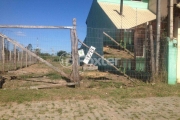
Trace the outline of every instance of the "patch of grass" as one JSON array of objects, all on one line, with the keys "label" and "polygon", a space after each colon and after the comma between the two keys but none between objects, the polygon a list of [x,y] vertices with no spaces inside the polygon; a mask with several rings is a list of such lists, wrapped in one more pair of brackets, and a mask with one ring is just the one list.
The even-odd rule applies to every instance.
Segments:
[{"label": "patch of grass", "polygon": [[96,99],[96,98],[101,99],[108,99],[113,100],[116,102],[120,103],[120,101],[125,100],[128,98],[136,98],[155,97],[159,97],[176,96],[180,96],[180,85],[175,85],[173,86],[161,83],[153,85],[153,86],[149,84],[147,85],[139,86],[128,88],[117,88],[121,85],[120,81],[117,86],[117,87],[114,87],[116,83],[110,82],[99,82],[91,81],[92,87],[86,88],[74,88],[76,89],[68,88],[53,89],[33,90],[10,90],[8,89],[4,90],[0,90],[0,102],[15,102],[22,103],[28,101],[52,100],[59,100],[59,99],[63,100],[72,99],[72,98],[77,100]]},{"label": "patch of grass", "polygon": [[62,76],[60,74],[56,73],[49,73],[44,76],[46,76],[51,79],[53,80],[62,79]]},{"label": "patch of grass", "polygon": [[0,102],[13,102],[22,103],[27,101],[31,101],[38,100],[48,97],[48,93],[47,95],[46,93],[42,91],[40,92],[41,91],[29,90],[2,90],[4,91],[0,91],[0,96],[1,94],[0,98]]},{"label": "patch of grass", "polygon": [[62,114],[62,110],[63,112],[62,108],[58,108],[60,109],[57,109],[57,112],[60,114]]},{"label": "patch of grass", "polygon": [[106,82],[100,81],[93,81],[89,84],[88,88],[119,88],[123,85],[122,84],[121,82],[114,82],[110,81]]}]

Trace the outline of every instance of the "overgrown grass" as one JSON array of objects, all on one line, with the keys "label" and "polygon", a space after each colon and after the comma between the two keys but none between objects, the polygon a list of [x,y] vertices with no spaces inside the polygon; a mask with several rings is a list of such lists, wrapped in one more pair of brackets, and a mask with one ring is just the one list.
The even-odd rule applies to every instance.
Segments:
[{"label": "overgrown grass", "polygon": [[28,78],[32,78],[45,77],[43,76],[47,77],[52,80],[62,79],[62,76],[56,72],[49,72],[51,73],[43,74],[30,74],[20,75],[19,78],[27,79]]},{"label": "overgrown grass", "polygon": [[99,98],[97,99],[113,99],[117,101],[120,100],[130,98],[136,98],[155,97],[176,96],[180,97],[180,85],[176,85],[172,86],[165,84],[159,84],[153,85],[153,86],[149,84],[149,85],[140,86],[128,88],[120,88],[114,87],[110,85],[105,87],[104,85],[97,87],[98,86],[93,86],[90,88],[74,88],[76,89],[70,88],[51,89],[39,90],[0,90],[0,102],[16,102],[20,103],[28,101],[35,101],[48,100],[46,101],[53,100],[59,100],[74,99],[78,100],[91,99]]}]

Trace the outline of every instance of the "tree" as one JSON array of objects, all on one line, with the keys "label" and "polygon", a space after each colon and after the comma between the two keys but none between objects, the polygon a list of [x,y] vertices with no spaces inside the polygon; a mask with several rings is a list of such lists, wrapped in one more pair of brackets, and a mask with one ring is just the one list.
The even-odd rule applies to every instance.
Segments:
[{"label": "tree", "polygon": [[62,55],[66,56],[67,52],[62,50],[61,49],[58,53],[57,51],[57,56],[61,56]]},{"label": "tree", "polygon": [[36,55],[40,55],[40,53],[41,53],[39,48],[36,48],[34,51]]},{"label": "tree", "polygon": [[32,51],[32,44],[28,44],[27,49],[31,51]]},{"label": "tree", "polygon": [[50,56],[50,54],[48,53],[40,53],[41,56]]}]

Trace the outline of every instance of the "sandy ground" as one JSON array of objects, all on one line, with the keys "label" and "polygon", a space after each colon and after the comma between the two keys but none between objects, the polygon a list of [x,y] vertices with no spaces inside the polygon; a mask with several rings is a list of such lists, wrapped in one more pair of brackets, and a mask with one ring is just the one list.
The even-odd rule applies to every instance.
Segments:
[{"label": "sandy ground", "polygon": [[[180,97],[153,97],[151,98],[129,99],[118,100],[118,103],[113,100],[92,99],[90,100],[71,100],[41,101],[21,103],[22,104],[14,103],[0,103],[0,120],[6,120],[4,119],[11,120],[49,120],[140,120],[180,120]],[[41,74],[45,74],[53,70],[43,65],[32,65],[30,67],[15,71],[11,71],[11,72],[7,74],[13,74],[18,76],[20,75],[33,74],[37,75]],[[124,77],[120,77],[116,75],[111,74],[107,72],[103,73],[101,72],[96,71],[92,72],[82,72],[81,75],[86,78],[87,77],[93,77],[93,79],[104,77],[103,79],[118,81],[121,79],[121,82],[127,84],[131,81],[127,81]],[[19,81],[9,81],[11,88],[13,84],[15,87],[30,86],[34,86],[34,84],[40,85],[36,83],[31,84],[26,81],[17,82]],[[37,79],[42,79],[44,80],[48,78],[45,77]],[[7,87],[7,82],[6,85]]]},{"label": "sandy ground", "polygon": [[129,99],[123,100],[119,102],[118,103],[112,100],[102,100],[98,99],[90,100],[79,100],[49,101],[29,102],[21,104],[13,103],[4,104],[0,104],[0,118],[1,120],[5,119],[12,120],[39,120],[37,119],[44,120],[140,120],[180,120],[180,97],[163,97],[157,98],[153,97],[151,98]]}]

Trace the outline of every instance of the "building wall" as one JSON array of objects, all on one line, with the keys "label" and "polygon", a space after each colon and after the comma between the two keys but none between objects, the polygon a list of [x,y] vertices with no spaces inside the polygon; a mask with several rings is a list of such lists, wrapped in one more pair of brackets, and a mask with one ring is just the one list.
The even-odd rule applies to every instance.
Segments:
[{"label": "building wall", "polygon": [[[115,26],[107,16],[104,11],[103,11],[99,5],[96,0],[94,0],[91,7],[88,17],[86,21],[87,27],[87,34],[86,38],[84,42],[89,46],[93,46],[95,47],[97,52],[101,55],[103,55],[103,31],[107,29],[107,28],[110,29],[116,29],[116,27]],[[88,49],[87,50],[86,48],[85,53],[87,53]],[[95,57],[95,56],[96,55],[92,56]]]},{"label": "building wall", "polygon": [[[160,3],[161,7],[161,15],[162,17],[166,17],[168,13],[168,0],[161,0],[161,5]],[[149,2],[148,9],[155,14],[156,14],[156,4],[157,0],[149,0]],[[174,5],[177,1],[178,0],[174,0]]]},{"label": "building wall", "polygon": [[180,83],[180,20],[179,18],[178,25],[178,43],[177,48],[178,46],[177,50],[178,49],[177,64],[177,82]]}]

